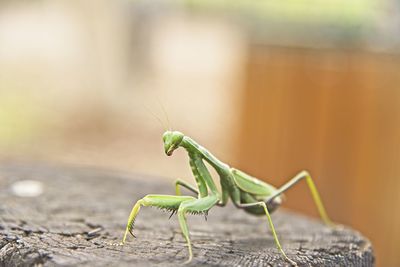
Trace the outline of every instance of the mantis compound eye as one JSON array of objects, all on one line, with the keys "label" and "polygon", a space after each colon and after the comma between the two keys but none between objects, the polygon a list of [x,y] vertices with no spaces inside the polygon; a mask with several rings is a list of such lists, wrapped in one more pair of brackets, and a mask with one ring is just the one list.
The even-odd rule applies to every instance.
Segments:
[{"label": "mantis compound eye", "polygon": [[171,131],[168,131],[164,132],[164,133],[162,138],[164,143],[169,139],[170,139],[170,137],[172,133]]}]

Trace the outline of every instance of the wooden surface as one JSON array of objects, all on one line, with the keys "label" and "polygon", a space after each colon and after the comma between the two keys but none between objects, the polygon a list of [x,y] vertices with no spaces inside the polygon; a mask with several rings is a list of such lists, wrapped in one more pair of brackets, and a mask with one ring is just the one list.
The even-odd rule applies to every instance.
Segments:
[{"label": "wooden surface", "polygon": [[[153,208],[143,208],[136,221],[136,239],[130,238],[125,246],[113,246],[121,240],[127,218],[132,206],[137,199],[149,193],[173,193],[173,186],[164,182],[158,178],[135,174],[131,174],[79,167],[33,164],[10,163],[0,165],[0,265],[5,266],[41,264],[45,266],[75,265],[90,266],[133,266],[175,266],[187,260],[187,251],[175,216],[168,220],[169,214]],[[207,222],[201,216],[190,216],[188,220],[192,238],[194,253],[193,266],[288,266],[277,250],[267,226],[265,218],[252,216],[230,206],[223,208],[215,208],[210,211]],[[373,266],[374,261],[371,244],[366,239],[356,232],[347,228],[331,229],[324,226],[318,221],[280,210],[272,216],[283,246],[289,256],[301,266]],[[18,197],[11,189],[15,182],[27,179],[41,181],[45,187],[42,195],[35,197]]]}]

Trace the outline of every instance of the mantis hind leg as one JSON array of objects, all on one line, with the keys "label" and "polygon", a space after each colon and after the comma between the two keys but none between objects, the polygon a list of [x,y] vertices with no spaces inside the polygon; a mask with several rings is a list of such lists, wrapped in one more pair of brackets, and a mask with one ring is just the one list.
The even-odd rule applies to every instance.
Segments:
[{"label": "mantis hind leg", "polygon": [[306,179],[307,184],[311,192],[311,194],[316,205],[321,218],[324,222],[325,224],[330,225],[334,225],[328,216],[323,204],[321,198],[315,185],[310,175],[307,171],[302,171],[294,177],[288,182],[277,190],[274,194],[267,199],[266,203],[270,202],[271,201],[276,197],[280,195],[284,192],[303,179]]},{"label": "mantis hind leg", "polygon": [[185,262],[188,263],[192,260],[193,256],[190,238],[189,236],[189,232],[187,224],[186,215],[188,213],[196,214],[207,213],[209,209],[213,207],[219,200],[216,195],[211,195],[206,197],[198,199],[182,202],[178,210],[178,218],[183,235],[187,243],[189,255],[189,259]]},{"label": "mantis hind leg", "polygon": [[130,233],[133,237],[133,228],[135,220],[137,215],[140,210],[141,206],[152,206],[168,210],[177,211],[179,207],[182,202],[187,201],[195,200],[195,198],[190,196],[181,196],[159,195],[148,195],[143,198],[136,202],[136,203],[133,207],[128,219],[128,220],[124,236],[122,240],[121,245],[125,243],[128,233]]}]

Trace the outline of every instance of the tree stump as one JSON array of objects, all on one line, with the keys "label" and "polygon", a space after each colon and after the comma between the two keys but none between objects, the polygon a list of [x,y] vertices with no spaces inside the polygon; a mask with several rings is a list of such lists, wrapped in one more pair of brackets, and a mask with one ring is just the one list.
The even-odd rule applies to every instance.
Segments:
[{"label": "tree stump", "polygon": [[[156,209],[144,207],[138,215],[135,227],[136,239],[130,238],[125,246],[115,246],[122,238],[128,216],[135,201],[147,194],[174,194],[173,186],[158,178],[139,174],[132,174],[84,167],[44,164],[8,163],[0,166],[0,261],[2,266],[40,265],[49,266],[74,265],[87,266],[175,266],[183,263],[188,257],[185,241],[181,235],[179,225],[175,215],[168,221],[169,214]],[[193,245],[194,259],[189,265],[194,266],[289,266],[276,248],[265,217],[254,217],[229,205],[224,208],[216,207],[209,211],[208,222],[201,216],[189,216],[188,221]],[[357,232],[346,227],[335,229],[328,228],[319,221],[279,209],[273,216],[279,237],[288,256],[301,266],[374,266],[374,259],[371,243]],[[15,187],[16,183],[22,180],[33,180],[41,182],[43,186],[43,193],[37,196],[23,197],[33,192],[26,192]]]}]

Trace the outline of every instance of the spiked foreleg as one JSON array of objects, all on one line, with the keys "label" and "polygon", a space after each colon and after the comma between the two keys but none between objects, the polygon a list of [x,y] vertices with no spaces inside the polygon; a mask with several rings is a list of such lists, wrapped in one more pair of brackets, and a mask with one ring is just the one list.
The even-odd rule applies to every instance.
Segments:
[{"label": "spiked foreleg", "polygon": [[133,228],[136,217],[142,205],[143,206],[151,206],[172,211],[177,211],[180,206],[182,202],[196,200],[196,198],[189,196],[181,196],[159,195],[148,195],[136,202],[133,208],[128,219],[125,233],[121,244],[125,243],[128,233],[133,234]]},{"label": "spiked foreleg", "polygon": [[196,214],[203,213],[208,213],[208,210],[214,206],[219,200],[216,195],[212,195],[199,199],[182,202],[178,210],[178,217],[182,233],[186,241],[188,246],[189,258],[186,263],[190,262],[193,256],[191,244],[187,222],[186,217],[186,213],[192,213]]},{"label": "spiked foreleg", "polygon": [[211,175],[203,161],[203,158],[198,154],[194,154],[190,155],[193,174],[195,175],[196,171],[198,174],[202,179],[205,183],[207,187],[211,192],[211,194],[219,195],[220,194],[213,180]]},{"label": "spiked foreleg", "polygon": [[206,181],[205,181],[203,176],[201,175],[195,162],[195,160],[197,156],[194,154],[189,153],[189,161],[193,175],[196,181],[198,189],[199,194],[198,194],[200,198],[205,197],[208,195],[208,190]]}]

